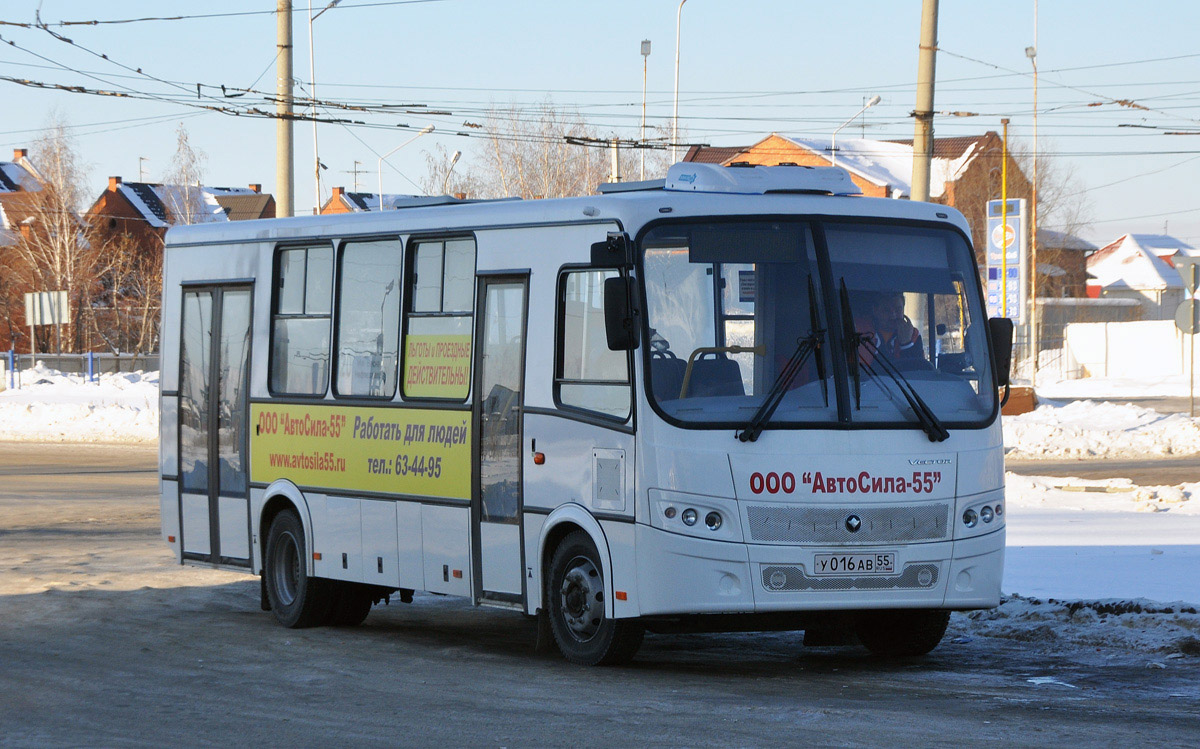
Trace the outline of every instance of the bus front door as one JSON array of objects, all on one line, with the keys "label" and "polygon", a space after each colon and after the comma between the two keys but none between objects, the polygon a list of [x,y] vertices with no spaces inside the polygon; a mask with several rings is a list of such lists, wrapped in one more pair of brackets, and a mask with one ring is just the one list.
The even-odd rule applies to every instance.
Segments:
[{"label": "bus front door", "polygon": [[474,553],[475,600],[520,603],[523,598],[521,505],[522,501],[521,450],[523,426],[523,387],[526,340],[527,282],[525,277],[481,277],[476,352],[476,374],[474,415],[478,469],[472,506],[472,547]]},{"label": "bus front door", "polygon": [[245,286],[184,287],[179,380],[179,433],[181,541],[184,558],[216,564],[250,567],[250,531],[247,450],[247,400],[251,323],[251,287]]}]

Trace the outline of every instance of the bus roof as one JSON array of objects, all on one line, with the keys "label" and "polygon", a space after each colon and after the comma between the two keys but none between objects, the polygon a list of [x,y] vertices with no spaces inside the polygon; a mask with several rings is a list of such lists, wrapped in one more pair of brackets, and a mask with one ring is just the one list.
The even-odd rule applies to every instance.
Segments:
[{"label": "bus roof", "polygon": [[919,220],[951,223],[970,236],[965,218],[956,209],[936,204],[884,198],[863,198],[845,170],[834,167],[760,166],[725,167],[713,164],[681,163],[671,167],[665,180],[600,185],[599,194],[581,197],[539,200],[502,199],[492,200],[464,200],[446,196],[415,198],[395,210],[175,226],[167,232],[167,246],[292,241],[301,239],[583,223],[617,223],[632,234],[651,221],[668,215],[674,218],[688,217],[785,214]]}]

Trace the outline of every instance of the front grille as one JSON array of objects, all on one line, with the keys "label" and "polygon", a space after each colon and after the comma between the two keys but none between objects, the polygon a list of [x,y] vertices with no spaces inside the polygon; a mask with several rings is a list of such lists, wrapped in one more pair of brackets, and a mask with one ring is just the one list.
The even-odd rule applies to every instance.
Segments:
[{"label": "front grille", "polygon": [[[888,507],[768,506],[748,506],[750,539],[754,541],[770,543],[852,543],[856,545],[941,540],[949,537],[950,504],[940,502]],[[854,515],[862,522],[857,532],[849,531],[846,520]]]},{"label": "front grille", "polygon": [[779,565],[763,566],[760,579],[765,590],[773,592],[873,590],[904,589],[928,589],[936,586],[939,576],[939,565],[931,563],[907,564],[900,575],[884,577],[880,576],[842,576],[808,577],[801,566],[785,566]]}]

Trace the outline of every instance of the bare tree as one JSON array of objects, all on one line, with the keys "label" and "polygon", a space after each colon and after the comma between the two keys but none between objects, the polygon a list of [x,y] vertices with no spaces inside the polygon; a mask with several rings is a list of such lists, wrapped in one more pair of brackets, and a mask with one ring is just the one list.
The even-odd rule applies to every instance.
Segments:
[{"label": "bare tree", "polygon": [[24,214],[20,219],[20,235],[15,244],[8,248],[6,263],[11,273],[10,282],[28,291],[66,291],[71,314],[66,325],[43,330],[39,351],[79,351],[86,347],[92,304],[98,289],[97,279],[105,271],[105,259],[101,248],[87,225],[80,220],[79,211],[85,198],[86,174],[73,142],[61,120],[53,118],[48,129],[34,144],[33,149],[42,189],[22,194],[24,198],[17,210]]},{"label": "bare tree", "polygon": [[158,350],[163,258],[161,241],[155,239],[153,246],[147,247],[147,237],[138,239],[128,234],[121,234],[108,237],[105,248],[109,263],[102,281],[103,297],[96,304],[96,333],[113,353],[152,353]]},{"label": "bare tree", "polygon": [[191,224],[199,222],[207,212],[201,187],[205,162],[207,158],[204,152],[192,146],[185,126],[181,122],[177,129],[177,147],[163,180],[163,200],[168,213],[168,221],[172,224]]},{"label": "bare tree", "polygon": [[[519,196],[526,199],[567,197],[593,194],[598,184],[610,181],[612,174],[612,139],[618,140],[618,170],[622,181],[639,180],[641,156],[637,141],[619,133],[602,133],[584,120],[577,111],[560,108],[547,100],[531,108],[513,104],[490,109],[484,128],[486,145],[470,163],[459,162],[447,176],[451,161],[448,150],[440,145],[425,153],[427,171],[420,185],[427,194],[466,193],[472,197],[491,198]],[[647,179],[662,177],[669,165],[667,139],[661,128],[657,128],[648,140]]]}]

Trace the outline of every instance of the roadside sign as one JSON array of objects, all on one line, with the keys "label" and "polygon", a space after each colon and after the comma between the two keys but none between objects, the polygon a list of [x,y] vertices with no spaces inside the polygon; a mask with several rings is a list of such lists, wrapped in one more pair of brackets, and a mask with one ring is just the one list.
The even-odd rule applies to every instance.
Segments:
[{"label": "roadside sign", "polygon": [[67,323],[70,315],[67,291],[56,291],[25,293],[24,297],[26,325],[59,325]]},{"label": "roadside sign", "polygon": [[1189,293],[1189,296],[1195,295],[1200,284],[1200,257],[1194,257],[1179,255],[1174,258],[1174,265]]},{"label": "roadside sign", "polygon": [[1178,306],[1175,316],[1175,323],[1178,329],[1182,332],[1189,335],[1194,335],[1200,331],[1200,300],[1188,298]]},{"label": "roadside sign", "polygon": [[1026,263],[1026,201],[1022,199],[1009,199],[1005,210],[1004,201],[994,200],[988,201],[986,209],[987,231],[986,266],[986,302],[989,317],[1008,317],[1018,323],[1024,321],[1025,313],[1027,268]]}]

